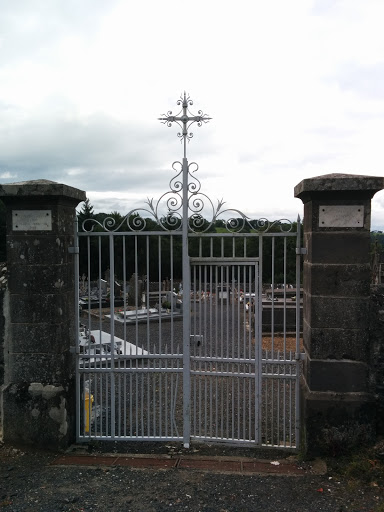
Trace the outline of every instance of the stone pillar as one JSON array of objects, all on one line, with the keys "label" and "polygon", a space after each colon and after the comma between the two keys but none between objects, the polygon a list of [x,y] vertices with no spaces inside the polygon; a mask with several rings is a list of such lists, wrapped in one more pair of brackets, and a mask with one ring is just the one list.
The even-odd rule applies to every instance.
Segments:
[{"label": "stone pillar", "polygon": [[303,334],[306,359],[304,363],[301,387],[302,420],[304,449],[311,453],[330,453],[335,454],[372,438],[374,434],[374,389],[370,371],[369,314],[371,273],[370,268],[370,233],[371,199],[376,192],[384,188],[384,178],[338,174],[332,174],[304,180],[295,187],[295,196],[304,202],[304,243],[307,253],[304,257],[303,298]]},{"label": "stone pillar", "polygon": [[4,384],[0,392],[3,426],[3,438],[5,442],[33,444],[41,447],[54,448],[63,447],[73,441],[75,401],[73,356],[70,352],[70,346],[75,344],[74,311],[75,286],[73,256],[68,250],[74,243],[75,206],[86,198],[83,191],[61,184],[45,180],[37,180],[0,186],[0,197],[6,205],[7,225],[7,253],[8,287],[4,299],[5,332],[4,337],[5,361]]}]

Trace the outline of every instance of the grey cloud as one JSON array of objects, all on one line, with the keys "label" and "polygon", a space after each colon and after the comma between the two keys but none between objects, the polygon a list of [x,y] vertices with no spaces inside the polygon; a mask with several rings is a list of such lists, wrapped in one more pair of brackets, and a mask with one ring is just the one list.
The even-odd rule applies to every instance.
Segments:
[{"label": "grey cloud", "polygon": [[[15,110],[10,114],[7,109],[0,110],[4,121],[0,128],[0,173],[2,182],[19,181],[35,179],[48,179],[68,184],[86,191],[107,191],[142,192],[145,197],[165,192],[175,172],[172,168],[172,162],[181,159],[182,147],[174,133],[158,124],[154,117],[153,124],[142,124],[117,121],[105,115],[96,114],[84,120],[68,119],[62,114],[58,117],[45,117],[34,114],[32,118],[18,122],[11,120],[23,118],[22,113]],[[213,148],[206,142],[194,146],[198,149],[197,160],[206,154],[211,154]],[[195,158],[197,153],[192,153]]]},{"label": "grey cloud", "polygon": [[0,54],[3,65],[10,61],[14,64],[19,60],[26,60],[31,56],[36,57],[37,51],[40,59],[49,56],[54,57],[55,47],[62,37],[67,37],[72,34],[78,34],[82,37],[96,33],[99,27],[104,14],[110,10],[117,1],[113,0],[106,2],[102,0],[67,0],[63,2],[59,0],[36,0],[32,2],[28,0],[19,0],[15,2],[2,2],[0,22]]},{"label": "grey cloud", "polygon": [[145,179],[145,187],[158,185],[161,173],[159,166],[162,160],[165,135],[161,130],[124,123],[119,123],[103,115],[95,115],[82,122],[70,121],[63,119],[37,119],[11,126],[7,122],[0,127],[0,174],[8,172],[19,180],[43,178],[59,181],[65,180],[68,184],[82,188],[92,188],[92,190],[119,190],[123,187],[133,189],[143,186]]},{"label": "grey cloud", "polygon": [[362,96],[377,99],[384,99],[384,90],[383,86],[384,78],[384,61],[382,62],[370,67],[351,62],[343,65],[337,77],[338,82],[343,90],[353,91]]},{"label": "grey cloud", "polygon": [[328,14],[337,4],[341,4],[339,0],[314,0],[313,5],[311,11],[313,14],[318,15]]}]

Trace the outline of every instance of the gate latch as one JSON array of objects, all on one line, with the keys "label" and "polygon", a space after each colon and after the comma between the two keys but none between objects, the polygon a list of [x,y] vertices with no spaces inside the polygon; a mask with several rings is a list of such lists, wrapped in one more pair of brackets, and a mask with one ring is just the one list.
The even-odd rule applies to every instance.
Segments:
[{"label": "gate latch", "polygon": [[307,253],[307,249],[305,248],[296,248],[296,254],[299,255],[306,255]]},{"label": "gate latch", "polygon": [[79,247],[69,247],[68,250],[69,253],[72,254],[79,254]]},{"label": "gate latch", "polygon": [[197,346],[201,346],[203,341],[203,335],[199,335],[193,334],[189,336],[191,337],[190,338],[191,342],[195,342]]}]

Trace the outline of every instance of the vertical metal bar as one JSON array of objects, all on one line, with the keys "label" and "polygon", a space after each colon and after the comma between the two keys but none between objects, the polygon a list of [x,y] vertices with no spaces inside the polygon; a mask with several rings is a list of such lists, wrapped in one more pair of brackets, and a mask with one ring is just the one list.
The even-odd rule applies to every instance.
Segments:
[{"label": "vertical metal bar", "polygon": [[134,397],[133,390],[133,385],[132,380],[133,382],[133,375],[131,371],[129,374],[129,392],[130,396],[129,407],[129,424],[130,436],[132,439],[133,435],[133,424],[134,426],[133,417],[133,395]]},{"label": "vertical metal bar", "polygon": [[146,303],[147,313],[147,327],[146,331],[147,335],[147,349],[148,353],[151,353],[150,340],[149,314],[149,310],[150,306],[149,302],[150,280],[150,260],[149,256],[150,252],[150,240],[149,236],[146,236],[146,266],[147,284],[146,282],[147,289],[146,287],[147,295]]},{"label": "vertical metal bar", "polygon": [[286,348],[287,338],[286,340],[287,332],[287,302],[286,289],[287,285],[286,281],[287,267],[287,237],[284,237],[283,260],[283,274],[284,278],[283,287],[284,285],[283,298],[284,307],[283,314],[283,328],[284,350],[284,360],[285,358]]},{"label": "vertical metal bar", "polygon": [[[124,314],[123,333],[124,346],[123,351],[124,357],[128,354],[126,353],[127,343],[126,345],[127,339],[126,312],[126,238],[127,237],[123,236],[123,255],[122,253],[123,261],[123,310]],[[126,368],[127,364],[127,360],[124,358],[123,367]],[[124,403],[126,400],[125,393],[124,395]]]},{"label": "vertical metal bar", "polygon": [[[201,264],[198,267],[198,293],[199,297],[198,306],[198,332],[201,333],[201,315],[202,317],[201,311],[202,307],[201,306],[202,302],[201,281]],[[198,410],[199,432],[199,436],[201,436],[202,422],[203,424],[202,413],[202,380],[200,374],[198,378],[199,386],[198,384],[199,394]],[[200,343],[198,354],[201,358],[202,355],[202,348]],[[202,362],[200,358],[199,363],[199,372],[203,371],[202,370]],[[196,337],[196,330],[195,335]]]},{"label": "vertical metal bar", "polygon": [[[147,316],[146,329],[147,347],[147,351],[150,355],[151,352],[150,341],[150,331],[149,311],[150,305],[149,301],[150,281],[151,277],[150,272],[150,237],[147,235],[145,239],[146,255],[146,300]],[[147,374],[147,388],[146,392],[147,400],[147,436],[151,437],[151,431],[154,436],[154,433],[152,429],[151,420],[151,375],[149,371]],[[150,368],[153,360],[148,359],[147,367]],[[144,402],[144,395],[142,399]],[[144,361],[142,364],[144,365]],[[144,381],[144,374],[143,379]]]},{"label": "vertical metal bar", "polygon": [[274,335],[275,333],[274,328],[275,324],[274,317],[274,290],[275,284],[274,279],[275,279],[274,275],[275,271],[275,237],[272,237],[271,244],[272,244],[271,253],[271,300],[272,298],[271,305],[271,327],[272,349],[272,356],[273,358],[274,348]]},{"label": "vertical metal bar", "polygon": [[[162,306],[162,300],[160,286],[159,287],[159,299],[158,297],[159,305],[159,350],[159,354],[162,354],[162,316],[161,312]],[[160,284],[162,281],[162,258],[161,245],[162,239],[161,241],[161,236],[158,236],[158,280]]]},{"label": "vertical metal bar", "polygon": [[[135,318],[135,343],[137,346],[139,341],[138,328],[138,317],[137,313],[138,309],[138,239],[137,235],[135,235],[134,240],[134,246],[135,250],[134,255],[134,264],[135,272],[134,270],[135,277],[134,284],[135,288],[134,292],[135,304],[135,309],[136,313]],[[136,366],[138,364],[136,359]]]},{"label": "vertical metal bar", "polygon": [[[174,257],[173,236],[170,236],[170,265],[171,287],[172,294],[171,307],[171,333],[170,348],[171,354],[173,354],[174,340],[174,328],[175,330],[174,317],[175,309],[177,304],[176,301],[176,296],[173,295],[174,285]],[[166,407],[168,407],[170,416],[169,415],[171,432],[170,434],[172,437],[173,427],[172,415],[173,409],[173,373],[170,373],[170,400],[165,400]],[[166,398],[168,394],[168,372],[165,375],[165,382]],[[166,430],[165,435],[168,436],[168,409],[166,412]],[[174,361],[171,357],[170,363],[172,370],[174,366]],[[166,359],[165,364],[166,368],[170,367],[169,366],[168,359]],[[166,346],[166,353],[168,353],[168,346]]]},{"label": "vertical metal bar", "polygon": [[[196,265],[193,265],[191,269],[193,277],[192,278],[191,288],[193,293],[192,306],[191,305],[193,316],[193,325],[191,325],[191,333],[193,336],[196,335],[197,327],[196,328],[197,316],[197,272]],[[193,431],[194,435],[198,435],[197,420],[197,407],[198,403],[197,388],[197,381],[198,377],[195,375],[192,380],[193,384],[193,427],[194,425]],[[192,355],[195,356],[197,355],[197,348],[195,344],[193,344],[192,349]],[[193,366],[194,370],[196,365],[196,361]]]},{"label": "vertical metal bar", "polygon": [[297,221],[296,255],[296,352],[295,356],[296,362],[295,368],[296,372],[295,387],[295,435],[296,447],[300,447],[300,424],[301,420],[300,415],[300,392],[299,388],[300,376],[300,307],[300,285],[301,281],[300,277],[301,257],[301,220],[299,215]]},{"label": "vertical metal bar", "polygon": [[114,307],[114,297],[115,293],[114,282],[115,277],[114,262],[114,236],[112,232],[109,236],[110,262],[110,308],[111,320],[110,324],[111,346],[111,383],[110,381],[111,389],[111,437],[114,438],[115,436],[115,374],[114,370],[115,366],[115,354],[114,331],[115,324],[114,315],[115,308]]},{"label": "vertical metal bar", "polygon": [[190,269],[188,245],[188,176],[189,172],[187,159],[184,155],[182,167],[183,179],[183,206],[182,233],[182,254],[183,262],[182,266],[184,295],[183,296],[184,301],[183,308],[183,442],[185,448],[189,448],[190,442],[190,414],[191,400],[190,377]]},{"label": "vertical metal bar", "polygon": [[[203,276],[204,282],[204,318],[202,319],[204,327],[202,332],[203,332],[203,342],[199,342],[204,344],[204,356],[206,359],[208,355],[207,350],[207,266],[205,265],[203,266],[204,272]],[[205,387],[204,408],[205,406],[204,415],[204,419],[205,423],[204,428],[205,432],[205,436],[207,436],[207,422],[208,412],[207,408],[208,404],[208,400],[207,379],[210,379],[210,377],[206,377],[204,380]],[[207,358],[204,363],[204,371],[208,373],[207,360]]]},{"label": "vertical metal bar", "polygon": [[82,410],[85,409],[85,403],[83,404],[80,386],[80,374],[79,370],[80,360],[79,356],[80,352],[79,341],[79,329],[80,325],[79,310],[79,248],[78,225],[78,221],[77,216],[75,216],[74,225],[74,253],[73,257],[74,267],[75,305],[74,318],[75,318],[74,329],[74,334],[76,358],[76,366],[75,370],[76,382],[76,439],[79,440],[80,434],[80,415]]},{"label": "vertical metal bar", "polygon": [[[158,386],[158,390],[159,402],[158,406],[159,416],[159,436],[161,436],[162,428],[162,374],[161,370],[162,364],[162,360],[159,358],[158,363],[160,370],[158,376],[159,381]],[[162,303],[161,292],[159,289],[159,341],[159,354],[163,354],[162,339],[162,312],[161,314],[162,307]],[[161,236],[158,236],[158,268],[159,276],[158,275],[159,284],[162,280],[162,240]]]},{"label": "vertical metal bar", "polygon": [[118,380],[117,386],[118,390],[118,410],[117,414],[118,420],[117,426],[118,426],[117,430],[117,434],[120,438],[121,434],[122,413],[122,397],[121,382],[121,378],[122,374],[119,373],[117,376]]},{"label": "vertical metal bar", "polygon": [[[170,339],[171,347],[171,353],[173,353],[174,335],[174,316],[176,304],[176,296],[173,295],[174,285],[174,265],[173,256],[174,258],[173,249],[173,236],[170,236],[170,265],[171,287],[172,298],[171,303],[171,341]],[[172,368],[173,366],[173,361],[172,363]]]},{"label": "vertical metal bar", "polygon": [[263,235],[259,233],[259,263],[255,269],[257,295],[255,297],[255,336],[257,332],[257,337],[255,341],[255,372],[256,376],[255,380],[256,392],[256,399],[255,410],[256,408],[255,421],[256,431],[255,438],[258,444],[262,444],[262,416],[261,412],[263,391],[262,366],[262,358],[263,354],[262,343],[262,314],[263,310],[262,301],[262,290],[263,268]]},{"label": "vertical metal bar", "polygon": [[137,373],[136,372],[135,379],[135,429],[136,427],[135,437],[138,437],[139,431],[139,410],[140,406],[139,399],[139,385],[138,381],[140,377],[139,375],[141,374]]},{"label": "vertical metal bar", "polygon": [[87,283],[88,289],[88,326],[89,332],[91,329],[91,297],[90,293],[91,271],[91,261],[90,240],[90,235],[88,235],[87,238],[87,275],[88,285]]},{"label": "vertical metal bar", "polygon": [[127,400],[128,396],[127,391],[127,373],[124,373],[123,377],[124,393],[123,411],[124,415],[123,431],[124,437],[127,437]]},{"label": "vertical metal bar", "polygon": [[[231,312],[231,332],[232,358],[234,358],[234,350],[235,340],[234,336],[235,330],[234,298],[234,265],[232,265],[227,269],[231,271],[228,276],[228,284],[231,283],[231,290],[228,289],[228,313]],[[236,437],[235,436],[235,386],[234,375],[239,372],[238,367],[236,373],[236,365],[232,362],[231,366],[232,370],[232,374],[231,378],[232,382],[232,438]],[[234,256],[235,254],[235,240],[233,237],[233,244]],[[232,279],[230,278],[232,273]]]},{"label": "vertical metal bar", "polygon": [[[274,294],[275,284],[274,280],[275,266],[275,237],[272,237],[272,254],[271,277],[271,295],[272,299],[271,306],[271,326],[272,348],[272,359],[274,359],[275,350],[274,349],[274,339],[275,333],[274,326],[275,328],[274,313]],[[274,431],[273,427],[274,419],[274,380],[275,379],[271,378],[271,414],[270,418],[271,438],[271,443],[273,446],[274,440]],[[271,373],[273,373],[273,366],[271,369]]]},{"label": "vertical metal bar", "polygon": [[102,268],[101,264],[102,262],[101,241],[101,237],[99,236],[97,237],[98,241],[98,245],[99,265],[98,271],[99,279],[99,330],[102,331],[102,319],[103,315],[101,314],[102,302],[101,284],[102,272]]},{"label": "vertical metal bar", "polygon": [[216,305],[215,312],[215,357],[219,357],[219,347],[218,343],[219,335],[219,317],[218,313],[219,309],[218,280],[219,279],[218,274],[218,266],[215,266],[215,301]]}]

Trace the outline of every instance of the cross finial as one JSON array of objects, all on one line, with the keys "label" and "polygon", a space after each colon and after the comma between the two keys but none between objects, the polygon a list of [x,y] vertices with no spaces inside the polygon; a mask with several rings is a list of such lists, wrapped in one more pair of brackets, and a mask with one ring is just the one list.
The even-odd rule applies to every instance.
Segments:
[{"label": "cross finial", "polygon": [[184,93],[177,102],[177,104],[182,107],[177,115],[172,115],[172,111],[169,111],[160,118],[158,119],[170,128],[175,121],[183,131],[176,134],[184,144],[184,159],[186,156],[186,141],[189,141],[193,137],[193,133],[188,132],[191,125],[196,122],[199,127],[204,123],[208,123],[211,118],[200,110],[198,111],[198,115],[193,115],[188,108],[193,105],[193,101],[189,97],[184,90]]}]

